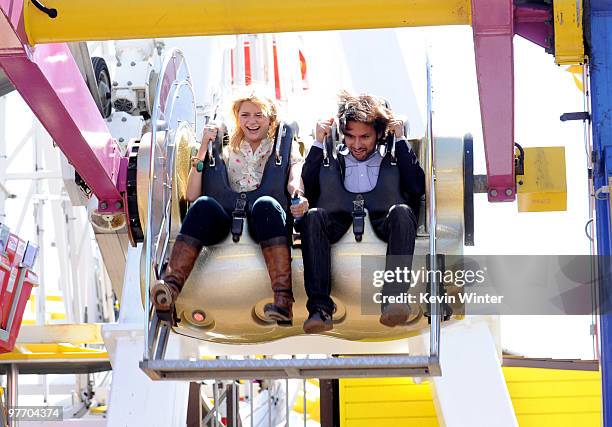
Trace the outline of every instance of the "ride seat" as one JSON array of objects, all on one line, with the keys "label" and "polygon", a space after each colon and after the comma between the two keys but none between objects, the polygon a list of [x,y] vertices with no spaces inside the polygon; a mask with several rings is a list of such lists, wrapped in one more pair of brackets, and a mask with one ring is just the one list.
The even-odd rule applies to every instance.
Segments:
[{"label": "ride seat", "polygon": [[[177,333],[214,342],[240,344],[266,342],[303,333],[302,326],[307,317],[301,249],[295,247],[292,252],[292,281],[295,300],[293,327],[283,327],[263,320],[263,306],[272,300],[270,281],[260,249],[245,229],[239,242],[234,243],[230,235],[224,242],[203,250],[177,301],[177,313],[182,321],[174,328]],[[362,293],[361,262],[364,255],[386,255],[386,244],[376,237],[370,223],[367,219],[362,241],[356,242],[351,228],[332,248],[332,296],[338,308],[334,316],[334,329],[325,334],[348,340],[379,340],[404,338],[428,330],[427,317],[420,316],[408,326],[391,328],[378,323],[379,313],[362,314]],[[459,138],[436,138],[437,196],[437,244],[439,253],[461,254],[463,249],[463,140]],[[427,209],[423,199],[419,217],[418,235],[415,244],[415,255],[427,255],[429,247],[429,237],[426,225]],[[425,150],[418,140],[411,141],[426,171]],[[462,318],[462,307],[452,307],[454,319]],[[414,269],[420,268],[416,263]]]}]

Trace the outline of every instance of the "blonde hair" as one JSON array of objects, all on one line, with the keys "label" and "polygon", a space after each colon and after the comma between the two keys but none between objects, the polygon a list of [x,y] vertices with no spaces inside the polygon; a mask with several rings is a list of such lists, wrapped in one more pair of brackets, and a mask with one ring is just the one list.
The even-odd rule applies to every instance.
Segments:
[{"label": "blonde hair", "polygon": [[239,116],[239,111],[243,102],[252,102],[260,107],[264,116],[270,119],[270,126],[268,132],[268,138],[273,140],[278,124],[278,116],[276,104],[272,99],[260,93],[257,90],[253,89],[241,96],[240,96],[233,100],[231,108],[231,116],[234,122],[235,127],[230,136],[229,142],[229,146],[232,151],[237,152],[239,151],[240,144],[244,138],[244,133],[240,127]]}]

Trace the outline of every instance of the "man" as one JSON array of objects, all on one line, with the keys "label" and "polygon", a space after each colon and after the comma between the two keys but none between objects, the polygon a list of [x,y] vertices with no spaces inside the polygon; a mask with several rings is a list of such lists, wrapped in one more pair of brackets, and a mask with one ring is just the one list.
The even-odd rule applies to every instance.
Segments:
[{"label": "man", "polygon": [[[418,205],[425,188],[425,176],[416,156],[406,142],[403,121],[394,117],[378,98],[367,95],[354,96],[346,92],[340,92],[337,117],[345,146],[340,146],[337,157],[332,156],[333,147],[327,137],[331,134],[333,119],[321,121],[316,125],[316,139],[306,159],[302,173],[306,197],[315,208],[309,210],[303,218],[301,230],[305,285],[308,298],[307,306],[309,317],[302,327],[306,333],[319,333],[333,329],[332,315],[335,308],[331,299],[331,244],[336,243],[348,230],[352,224],[356,239],[360,240],[361,227],[359,220],[363,221],[363,208],[367,209],[375,233],[387,243],[387,269],[394,269],[400,258],[404,266],[410,267],[415,243]],[[380,322],[389,327],[405,324],[411,315],[408,305],[382,303]],[[383,296],[399,295],[407,290],[408,285],[391,283],[382,287]],[[388,145],[384,156],[378,148],[391,133],[395,136],[395,143]]]}]

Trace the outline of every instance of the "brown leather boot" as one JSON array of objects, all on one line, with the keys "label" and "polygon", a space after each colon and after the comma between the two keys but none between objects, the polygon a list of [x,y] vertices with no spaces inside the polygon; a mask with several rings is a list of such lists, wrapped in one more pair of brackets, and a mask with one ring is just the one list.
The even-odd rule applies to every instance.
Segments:
[{"label": "brown leather boot", "polygon": [[174,304],[186,280],[191,272],[203,245],[201,241],[187,235],[179,234],[176,238],[168,264],[165,270],[162,274],[162,279],[156,282],[155,286],[151,290],[151,299],[159,318],[163,320],[174,321]]},{"label": "brown leather boot", "polygon": [[292,291],[291,268],[291,261],[290,250],[286,238],[280,237],[267,240],[260,243],[265,262],[270,276],[272,290],[274,291],[274,302],[264,305],[264,313],[266,320],[272,321],[276,321],[278,325],[285,326],[291,326],[293,317],[292,308],[294,300]]}]

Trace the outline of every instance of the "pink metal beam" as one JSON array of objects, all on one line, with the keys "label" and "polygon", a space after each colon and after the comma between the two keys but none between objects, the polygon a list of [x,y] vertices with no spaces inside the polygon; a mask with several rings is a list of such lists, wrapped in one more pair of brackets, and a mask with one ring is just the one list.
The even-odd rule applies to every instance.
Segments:
[{"label": "pink metal beam", "polygon": [[22,30],[21,11],[23,0],[0,0],[0,8],[3,12],[0,16],[0,65],[8,77],[73,166],[99,200],[100,211],[122,211],[123,207],[121,192],[125,190],[125,182],[118,181],[120,169],[122,163],[120,150],[112,138],[104,121],[66,44],[52,44],[33,47],[28,46]]},{"label": "pink metal beam", "polygon": [[16,54],[23,53],[24,49],[24,45],[23,41],[28,40],[24,29],[23,14],[24,0],[0,0],[0,7],[3,13],[2,22],[0,26],[0,53],[5,54]]},{"label": "pink metal beam", "polygon": [[472,0],[472,22],[474,37],[477,76],[480,99],[480,105],[488,179],[488,198],[490,202],[511,201],[515,199],[516,187],[514,171],[514,116],[513,29],[514,10],[512,0]]},{"label": "pink metal beam", "polygon": [[534,6],[516,6],[514,14],[514,30],[516,34],[540,46],[545,48],[547,52],[552,53],[553,35],[552,8],[547,6],[538,7]]}]

